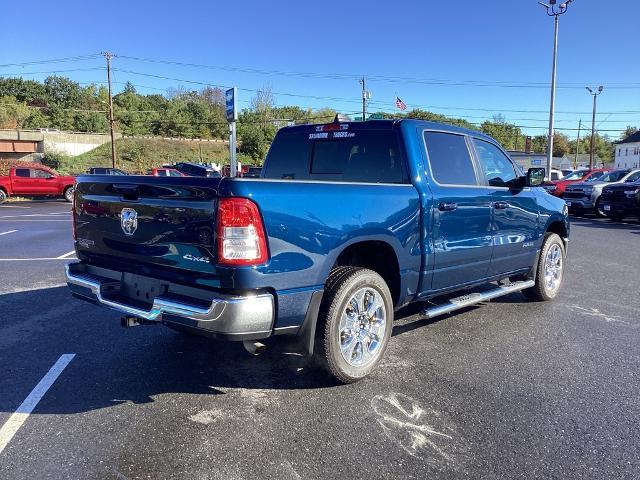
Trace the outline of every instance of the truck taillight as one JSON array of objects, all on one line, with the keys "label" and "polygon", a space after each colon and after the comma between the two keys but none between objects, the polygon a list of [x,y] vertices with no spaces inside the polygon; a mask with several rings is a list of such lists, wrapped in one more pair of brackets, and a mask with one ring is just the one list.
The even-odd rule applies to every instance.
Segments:
[{"label": "truck taillight", "polygon": [[262,264],[266,262],[268,257],[266,238],[264,228],[258,207],[253,201],[243,198],[224,198],[219,200],[217,222],[217,241],[218,263],[222,265],[241,265],[245,266]]}]

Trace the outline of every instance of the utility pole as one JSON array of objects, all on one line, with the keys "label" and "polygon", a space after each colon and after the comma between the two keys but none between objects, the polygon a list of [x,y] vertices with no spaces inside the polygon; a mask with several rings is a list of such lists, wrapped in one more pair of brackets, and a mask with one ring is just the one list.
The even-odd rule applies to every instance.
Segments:
[{"label": "utility pole", "polygon": [[108,94],[109,98],[109,119],[110,129],[111,143],[112,165],[113,168],[116,168],[116,156],[115,137],[114,126],[113,103],[112,95],[111,74],[111,59],[115,56],[113,53],[105,51],[101,53],[105,57],[107,64]]},{"label": "utility pole", "polygon": [[554,115],[555,103],[556,81],[557,54],[558,44],[558,36],[559,16],[567,12],[568,6],[573,0],[567,0],[561,3],[556,10],[557,0],[549,0],[549,5],[540,1],[538,3],[545,8],[548,16],[554,16],[554,40],[551,85],[549,125],[547,156],[547,165],[546,172],[549,179],[552,165],[554,136]]},{"label": "utility pole", "polygon": [[587,91],[593,96],[593,103],[592,124],[592,128],[590,144],[590,159],[589,168],[592,169],[594,161],[594,153],[595,131],[596,105],[597,105],[597,96],[601,94],[604,88],[601,84],[595,91],[589,87],[586,87]]},{"label": "utility pole", "polygon": [[581,118],[579,121],[579,125],[576,143],[576,148],[574,162],[574,166],[573,164],[574,169],[577,169],[577,165],[579,152],[579,147],[581,128]]},{"label": "utility pole", "polygon": [[365,77],[363,76],[360,81],[360,82],[362,86],[362,120],[365,121],[366,115],[366,100],[367,94],[365,86]]}]

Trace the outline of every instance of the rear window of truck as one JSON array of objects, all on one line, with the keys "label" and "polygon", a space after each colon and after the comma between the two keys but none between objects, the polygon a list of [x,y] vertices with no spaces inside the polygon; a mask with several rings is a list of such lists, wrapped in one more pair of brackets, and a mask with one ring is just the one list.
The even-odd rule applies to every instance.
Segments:
[{"label": "rear window of truck", "polygon": [[390,130],[352,130],[345,129],[327,132],[311,132],[307,131],[281,132],[275,138],[267,156],[262,178],[275,179],[310,180],[374,183],[405,183],[407,178],[399,147],[397,134]]}]

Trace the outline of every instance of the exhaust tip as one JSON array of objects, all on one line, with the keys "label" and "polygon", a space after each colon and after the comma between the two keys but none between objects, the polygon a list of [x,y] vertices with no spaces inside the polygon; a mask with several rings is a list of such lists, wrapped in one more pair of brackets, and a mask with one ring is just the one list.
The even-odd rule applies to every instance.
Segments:
[{"label": "exhaust tip", "polygon": [[266,350],[266,345],[262,343],[257,341],[246,340],[242,342],[246,351],[251,354],[256,356],[263,354]]}]

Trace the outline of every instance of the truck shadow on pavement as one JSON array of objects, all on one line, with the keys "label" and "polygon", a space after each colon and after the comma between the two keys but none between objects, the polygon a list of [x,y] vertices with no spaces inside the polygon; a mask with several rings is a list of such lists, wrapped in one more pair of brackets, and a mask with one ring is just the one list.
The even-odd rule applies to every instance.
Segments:
[{"label": "truck shadow on pavement", "polygon": [[154,396],[169,393],[205,395],[223,395],[228,388],[281,390],[326,388],[336,386],[335,382],[304,355],[294,352],[284,342],[273,342],[264,354],[256,357],[247,353],[240,342],[222,342],[179,333],[162,326],[142,326],[126,329],[120,326],[118,313],[73,299],[65,286],[46,289],[0,295],[0,360],[5,376],[0,392],[0,412],[12,412],[62,354],[75,353],[75,357],[37,408],[39,413],[74,413],[91,411],[129,402],[137,404],[152,402]]},{"label": "truck shadow on pavement", "polygon": [[[162,326],[142,326],[126,329],[121,328],[118,313],[73,299],[65,286],[0,295],[0,363],[7,374],[0,392],[0,412],[12,412],[60,356],[66,353],[75,353],[75,357],[38,408],[39,413],[77,413],[107,408],[124,403],[143,404],[153,402],[155,396],[168,393],[215,396],[227,393],[228,389],[276,390],[319,389],[338,386],[312,359],[302,353],[294,342],[286,342],[282,336],[268,341],[267,352],[259,356],[250,356],[239,342],[223,342],[179,333]],[[418,313],[426,304],[416,304],[397,312],[393,335],[398,335],[436,323],[475,307],[432,319],[425,319]],[[516,294],[512,301],[523,302],[523,298]]]}]

